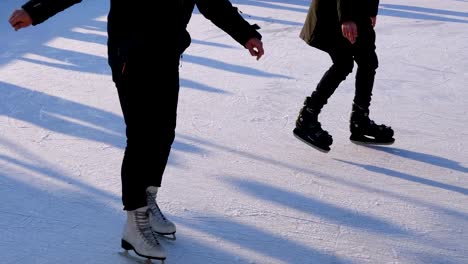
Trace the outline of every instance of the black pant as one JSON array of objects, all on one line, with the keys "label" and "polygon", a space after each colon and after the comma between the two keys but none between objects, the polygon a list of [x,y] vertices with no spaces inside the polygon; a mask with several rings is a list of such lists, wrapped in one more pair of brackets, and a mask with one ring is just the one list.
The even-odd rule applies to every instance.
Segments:
[{"label": "black pant", "polygon": [[[166,167],[172,144],[175,138],[175,134],[179,88],[179,55],[175,55],[169,58],[167,54],[159,55],[151,60],[152,54],[141,50],[118,45],[114,46],[109,45],[109,61],[112,71],[113,79],[117,88],[120,102],[126,126],[127,143],[121,169],[122,191],[122,199],[125,210],[132,210],[146,206],[146,187],[151,186],[160,187],[164,171]],[[159,64],[157,68],[154,63]]]},{"label": "black pant", "polygon": [[354,62],[358,65],[355,80],[355,92],[354,103],[364,108],[368,108],[370,105],[376,70],[378,66],[378,59],[375,50],[375,32],[370,23],[358,24],[358,37],[354,45],[342,37],[339,44],[327,51],[332,59],[333,64],[323,76],[312,94],[311,99],[313,103],[312,107],[319,110],[323,107],[339,85],[353,71]]}]

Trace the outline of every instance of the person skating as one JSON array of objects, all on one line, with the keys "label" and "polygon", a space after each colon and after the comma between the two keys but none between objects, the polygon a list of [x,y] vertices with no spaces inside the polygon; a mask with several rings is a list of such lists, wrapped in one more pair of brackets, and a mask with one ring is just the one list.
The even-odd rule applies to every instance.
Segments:
[{"label": "person skating", "polygon": [[[248,23],[228,0],[191,0],[151,1],[145,2],[130,0],[110,0],[110,8],[107,19],[108,43],[108,63],[112,72],[112,79],[116,86],[126,127],[126,146],[121,168],[122,192],[123,209],[128,213],[121,242],[122,249],[135,251],[138,255],[151,259],[166,260],[166,252],[159,242],[157,234],[174,235],[176,231],[176,225],[164,216],[156,201],[157,195],[175,136],[178,96],[179,92],[179,64],[181,55],[189,45],[191,41],[187,26],[196,5],[203,15],[248,50],[251,55],[259,59],[263,56],[264,52],[261,36],[256,26]],[[30,0],[12,13],[9,22],[15,30],[42,23],[56,14],[82,1],[80,0]]]},{"label": "person skating", "polygon": [[333,141],[332,137],[327,131],[323,129],[318,119],[319,113],[340,84],[352,71],[356,62],[357,68],[355,79],[355,91],[349,125],[351,141],[362,144],[391,144],[395,142],[393,129],[389,126],[377,124],[369,118],[369,110],[376,71],[378,64],[375,42],[376,37],[374,29],[378,11],[379,0],[314,0],[311,4],[305,22],[299,36],[309,45],[328,53],[332,61],[332,65],[324,74],[311,95],[306,98],[299,113],[293,133],[296,137],[313,147],[324,152],[328,152]]}]

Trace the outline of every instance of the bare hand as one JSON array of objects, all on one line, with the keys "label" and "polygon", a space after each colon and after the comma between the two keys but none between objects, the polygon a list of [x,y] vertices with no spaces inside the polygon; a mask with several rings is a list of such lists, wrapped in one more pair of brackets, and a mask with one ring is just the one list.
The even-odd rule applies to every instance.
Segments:
[{"label": "bare hand", "polygon": [[376,21],[377,17],[371,17],[371,23],[374,28],[376,24]]},{"label": "bare hand", "polygon": [[32,23],[32,19],[28,13],[25,10],[21,9],[16,9],[12,14],[9,19],[9,22],[10,24],[15,30],[16,31],[22,28],[24,28],[30,26]]},{"label": "bare hand", "polygon": [[256,56],[257,61],[258,60],[263,56],[264,52],[263,45],[262,41],[256,38],[252,38],[248,40],[249,41],[245,44],[245,48],[249,50],[249,51],[252,56]]},{"label": "bare hand", "polygon": [[348,22],[344,22],[341,27],[343,36],[347,39],[353,44],[354,44],[358,36],[358,34],[357,27],[355,23],[351,21],[346,21]]}]

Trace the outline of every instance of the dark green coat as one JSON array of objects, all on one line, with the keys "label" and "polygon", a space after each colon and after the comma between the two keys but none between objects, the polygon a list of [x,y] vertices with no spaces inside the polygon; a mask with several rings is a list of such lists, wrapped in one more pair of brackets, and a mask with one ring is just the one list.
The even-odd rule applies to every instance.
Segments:
[{"label": "dark green coat", "polygon": [[359,31],[359,25],[363,23],[370,23],[369,18],[377,16],[379,0],[312,0],[306,19],[300,34],[300,38],[304,40],[309,45],[325,51],[327,51],[347,40],[342,36],[341,29],[341,23],[348,21],[354,21],[358,26],[358,33]]}]

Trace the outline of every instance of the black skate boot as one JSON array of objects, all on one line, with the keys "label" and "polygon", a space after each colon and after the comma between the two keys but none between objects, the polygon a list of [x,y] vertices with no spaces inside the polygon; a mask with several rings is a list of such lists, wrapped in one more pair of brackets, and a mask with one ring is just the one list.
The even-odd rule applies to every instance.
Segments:
[{"label": "black skate boot", "polygon": [[307,97],[296,121],[296,126],[293,132],[298,139],[320,151],[325,153],[330,151],[330,146],[333,141],[332,136],[328,134],[328,132],[322,129],[319,121],[318,120],[318,115],[320,112],[320,110],[312,109],[310,101],[310,97]]},{"label": "black skate boot", "polygon": [[395,140],[393,137],[394,133],[393,129],[390,127],[382,124],[378,125],[373,121],[369,117],[369,110],[361,107],[353,103],[353,107],[350,120],[350,129],[351,133],[350,140],[357,144],[389,145],[393,144]]}]

